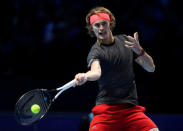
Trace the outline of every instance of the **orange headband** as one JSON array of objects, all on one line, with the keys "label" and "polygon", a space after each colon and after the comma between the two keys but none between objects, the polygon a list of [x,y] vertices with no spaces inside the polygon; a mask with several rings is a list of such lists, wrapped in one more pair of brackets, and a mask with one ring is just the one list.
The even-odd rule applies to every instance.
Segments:
[{"label": "orange headband", "polygon": [[99,20],[103,20],[101,19],[106,20],[110,22],[110,18],[108,14],[106,13],[98,13],[96,14],[95,14],[91,16],[90,17],[90,24],[92,24],[96,21]]}]

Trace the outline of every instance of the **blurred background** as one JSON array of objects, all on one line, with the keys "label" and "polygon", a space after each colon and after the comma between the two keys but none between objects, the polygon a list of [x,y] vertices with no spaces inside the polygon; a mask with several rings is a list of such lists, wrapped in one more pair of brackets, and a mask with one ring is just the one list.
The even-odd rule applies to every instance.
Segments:
[{"label": "blurred background", "polygon": [[[133,35],[134,32],[138,32],[141,45],[153,58],[156,66],[156,71],[153,73],[149,73],[143,70],[140,66],[135,64],[134,68],[140,105],[145,106],[148,114],[152,115],[152,117],[162,129],[166,129],[166,131],[172,127],[177,131],[183,130],[177,123],[183,120],[182,113],[183,115],[182,98],[182,53],[183,17],[181,11],[183,7],[183,1],[179,0],[130,0],[126,1],[116,0],[48,0],[7,0],[0,3],[1,10],[0,31],[0,123],[0,131],[17,130],[32,130],[37,131],[46,130],[61,130],[70,131],[79,130],[79,126],[83,120],[88,121],[88,115],[95,104],[95,99],[98,89],[96,82],[89,82],[82,86],[77,88],[73,88],[67,91],[57,99],[56,103],[51,108],[48,117],[43,120],[42,124],[25,128],[17,125],[13,117],[14,105],[21,95],[30,90],[38,88],[45,88],[49,89],[56,88],[66,83],[74,78],[75,74],[88,71],[86,59],[89,51],[96,39],[89,36],[85,27],[85,17],[89,10],[97,6],[103,6],[109,9],[113,13],[116,18],[116,27],[113,32],[114,35],[121,34]],[[71,120],[68,122],[73,123],[73,129],[69,129],[68,123],[63,120]],[[51,119],[53,123],[58,123],[57,128],[53,125],[50,127],[46,122],[50,123]],[[63,130],[58,125],[65,122],[62,126]],[[43,128],[46,124],[49,128]],[[172,122],[177,125],[174,127]],[[54,120],[58,120],[58,122],[53,122]]]}]

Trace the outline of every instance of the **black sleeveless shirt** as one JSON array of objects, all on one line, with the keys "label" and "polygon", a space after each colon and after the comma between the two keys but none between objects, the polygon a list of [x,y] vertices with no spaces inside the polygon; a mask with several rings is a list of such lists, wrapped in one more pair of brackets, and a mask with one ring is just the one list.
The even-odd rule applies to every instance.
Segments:
[{"label": "black sleeveless shirt", "polygon": [[109,104],[126,103],[130,103],[135,105],[138,104],[137,99],[137,94],[135,82],[134,78],[133,65],[133,59],[134,59],[132,50],[124,46],[125,45],[124,41],[128,39],[125,35],[117,35],[119,36],[114,36],[114,42],[109,45],[102,44],[100,45],[96,43],[93,45],[89,53],[87,59],[88,65],[90,68],[91,63],[97,59],[100,63],[101,68],[102,72],[100,79],[98,81],[99,86],[99,90],[96,101],[96,105],[101,104]]}]

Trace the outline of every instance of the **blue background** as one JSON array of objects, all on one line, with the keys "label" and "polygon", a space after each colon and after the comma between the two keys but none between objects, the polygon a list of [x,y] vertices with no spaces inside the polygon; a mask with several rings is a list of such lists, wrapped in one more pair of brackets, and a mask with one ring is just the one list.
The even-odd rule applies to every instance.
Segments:
[{"label": "blue background", "polygon": [[[182,103],[182,94],[181,90],[182,86],[182,51],[183,19],[181,10],[183,6],[183,2],[180,0],[132,0],[125,1],[117,0],[51,0],[7,0],[1,2],[0,41],[0,121],[0,131],[8,130],[13,127],[21,130],[19,126],[14,124],[13,114],[15,103],[21,95],[30,90],[38,88],[45,88],[49,89],[56,88],[64,84],[73,79],[76,73],[88,71],[87,67],[86,58],[91,46],[95,42],[95,38],[90,38],[85,27],[85,17],[89,10],[97,6],[103,6],[111,10],[116,18],[116,27],[113,34],[122,34],[133,35],[134,32],[139,32],[139,38],[141,46],[151,55],[154,60],[157,70],[153,73],[149,73],[143,70],[140,66],[135,64],[134,68],[140,105],[145,106],[149,114],[151,114],[163,130],[168,130],[171,125],[178,131],[182,130],[179,126],[179,122],[182,118],[183,109],[181,105]],[[80,118],[90,112],[95,103],[95,97],[98,90],[96,82],[89,82],[79,88],[74,88],[67,91],[61,96],[57,100],[50,110],[50,112],[60,113],[64,113],[64,117],[68,116],[68,119],[79,122]],[[72,111],[76,113],[76,118],[69,115]],[[63,121],[62,115],[58,115],[60,121]],[[48,120],[56,120],[51,115]],[[34,126],[35,130],[41,130]],[[44,125],[48,125],[46,120]]]}]

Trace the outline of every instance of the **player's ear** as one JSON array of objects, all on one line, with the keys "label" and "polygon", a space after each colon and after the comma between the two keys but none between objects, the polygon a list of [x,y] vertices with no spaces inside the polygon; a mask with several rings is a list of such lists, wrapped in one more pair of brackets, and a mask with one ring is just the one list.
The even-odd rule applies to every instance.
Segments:
[{"label": "player's ear", "polygon": [[95,37],[94,29],[93,28],[91,24],[90,27],[90,31],[91,37]]},{"label": "player's ear", "polygon": [[113,30],[112,23],[110,21],[109,24],[111,31]]},{"label": "player's ear", "polygon": [[93,26],[91,24],[90,27],[91,31],[93,31]]}]

